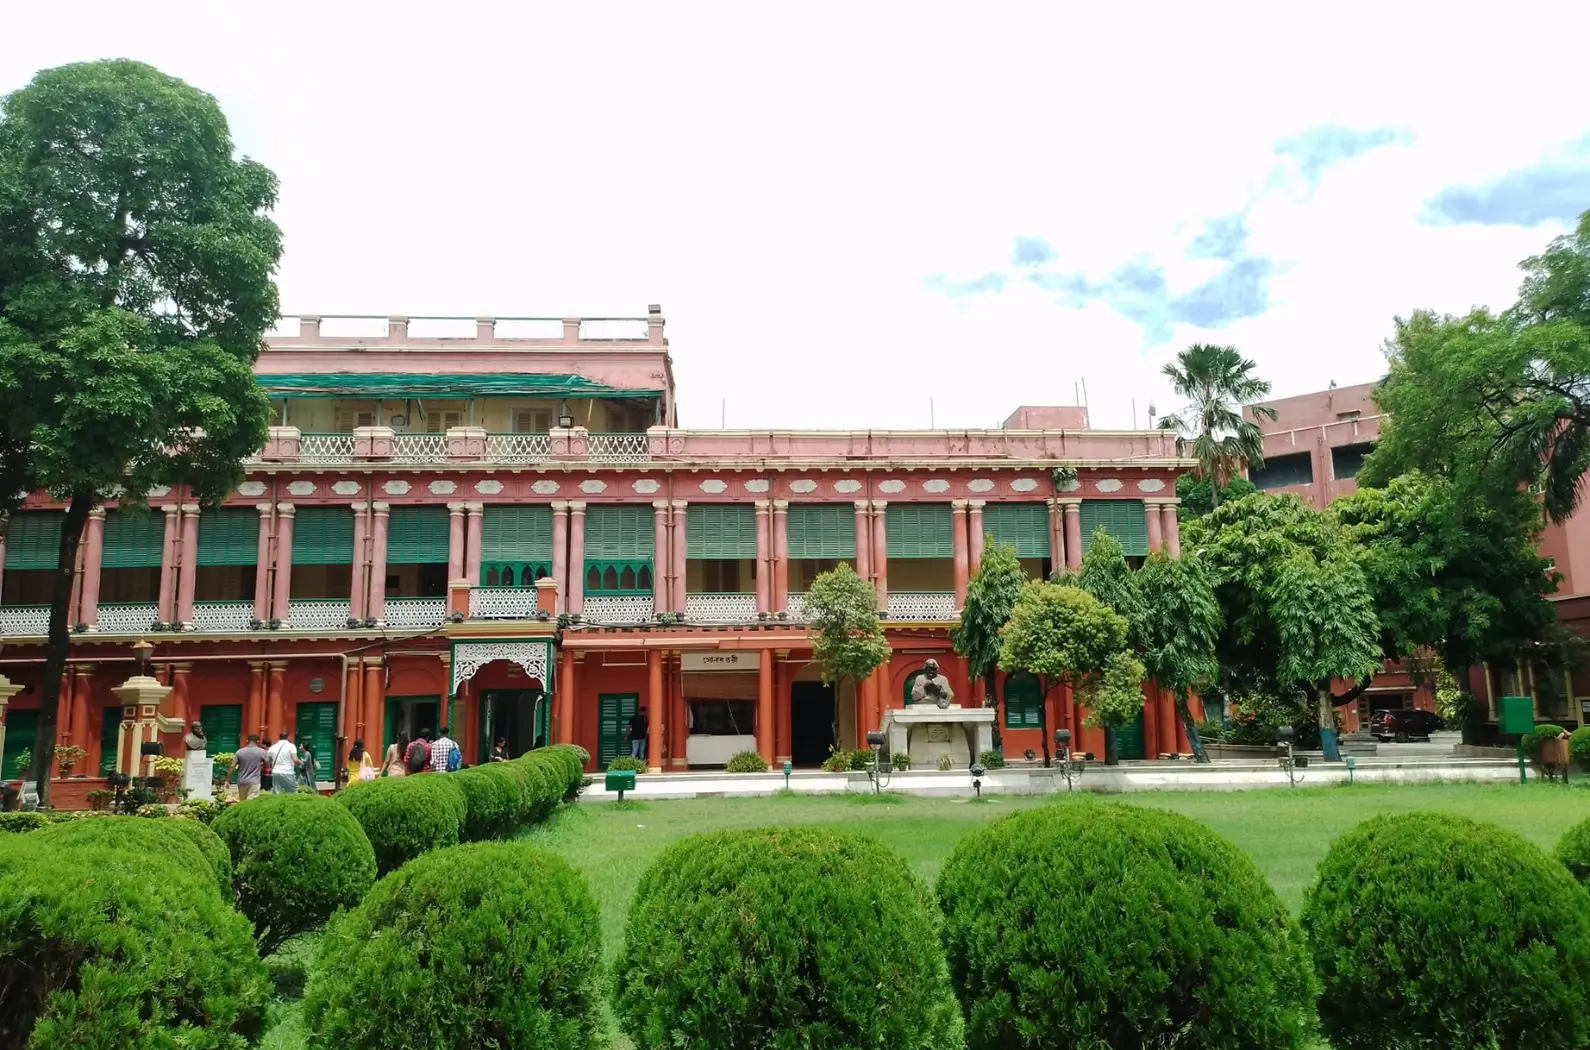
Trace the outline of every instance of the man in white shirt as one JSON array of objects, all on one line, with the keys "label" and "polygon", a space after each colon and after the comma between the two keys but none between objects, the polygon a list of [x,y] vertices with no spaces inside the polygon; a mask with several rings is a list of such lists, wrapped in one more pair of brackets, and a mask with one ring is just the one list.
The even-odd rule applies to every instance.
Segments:
[{"label": "man in white shirt", "polygon": [[272,793],[296,793],[298,785],[296,769],[299,762],[296,747],[290,742],[287,732],[281,732],[278,740],[269,750],[267,759],[272,771]]}]

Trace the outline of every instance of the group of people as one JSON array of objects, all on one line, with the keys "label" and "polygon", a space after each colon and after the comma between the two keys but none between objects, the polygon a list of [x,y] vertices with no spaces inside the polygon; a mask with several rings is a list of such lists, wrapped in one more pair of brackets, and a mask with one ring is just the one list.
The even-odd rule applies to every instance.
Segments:
[{"label": "group of people", "polygon": [[296,793],[302,785],[315,790],[319,777],[319,762],[311,742],[295,745],[283,731],[276,742],[268,749],[261,747],[258,734],[249,734],[245,746],[234,752],[226,774],[227,781],[236,772],[239,800],[246,800],[261,790],[264,778],[269,777],[270,788],[273,793]]},{"label": "group of people", "polygon": [[[302,783],[315,787],[319,776],[319,765],[312,744],[294,745],[284,731],[269,749],[260,746],[258,734],[250,734],[244,747],[235,752],[227,772],[227,779],[236,771],[239,801],[247,799],[259,791],[267,777],[272,793],[294,793]],[[404,776],[428,772],[446,773],[459,769],[462,764],[462,751],[450,735],[448,726],[442,726],[433,737],[431,729],[423,729],[412,741],[405,731],[387,749],[379,765],[361,738],[353,741],[347,759],[348,781]],[[499,737],[494,742],[489,757],[490,762],[508,761],[507,739]]]}]

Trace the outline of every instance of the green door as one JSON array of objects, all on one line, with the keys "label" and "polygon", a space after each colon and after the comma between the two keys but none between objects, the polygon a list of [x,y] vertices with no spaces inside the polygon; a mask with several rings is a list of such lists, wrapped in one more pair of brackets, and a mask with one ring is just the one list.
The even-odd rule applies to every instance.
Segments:
[{"label": "green door", "polygon": [[113,770],[120,737],[120,730],[123,708],[119,705],[103,707],[100,742],[101,746],[99,765],[99,772],[102,776],[108,770]]},{"label": "green door", "polygon": [[16,757],[25,749],[31,751],[36,741],[38,711],[9,711],[5,718],[6,730],[3,757],[0,761],[0,780],[8,781],[18,779],[20,774]]},{"label": "green door", "polygon": [[325,780],[334,779],[337,720],[337,705],[334,701],[313,703],[301,703],[297,705],[295,742],[301,746],[307,743],[312,746],[316,757],[319,778]]},{"label": "green door", "polygon": [[435,731],[438,727],[437,717],[440,709],[440,697],[435,695],[423,696],[391,696],[386,699],[383,737],[378,755],[384,756],[386,747],[396,741],[399,713],[408,714],[412,725],[411,739],[417,738],[418,730],[429,728]]},{"label": "green door", "polygon": [[638,694],[600,694],[599,699],[599,719],[598,766],[604,770],[610,761],[622,752],[628,754],[624,746],[624,732],[630,720],[635,714],[638,707]]},{"label": "green door", "polygon": [[242,744],[242,705],[208,705],[201,707],[199,719],[206,735],[209,754],[234,753]]},{"label": "green door", "polygon": [[1141,709],[1133,720],[1115,730],[1118,758],[1123,759],[1143,759],[1145,755],[1144,726],[1144,715]]},{"label": "green door", "polygon": [[1042,690],[1036,678],[1024,672],[1014,672],[1007,675],[1003,684],[1004,714],[1004,724],[1007,729],[1042,729],[1044,712]]}]

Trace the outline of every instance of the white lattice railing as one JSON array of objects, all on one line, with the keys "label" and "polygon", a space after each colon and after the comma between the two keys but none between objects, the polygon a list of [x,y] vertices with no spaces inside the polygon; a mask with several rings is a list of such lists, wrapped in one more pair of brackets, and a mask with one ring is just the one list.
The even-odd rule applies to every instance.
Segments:
[{"label": "white lattice railing", "polygon": [[805,620],[805,597],[803,593],[792,593],[787,595],[786,602],[786,608],[787,618],[791,620]]},{"label": "white lattice railing", "polygon": [[938,621],[955,619],[954,593],[946,591],[902,591],[889,593],[886,617],[892,620]]},{"label": "white lattice railing", "polygon": [[654,613],[654,598],[649,595],[628,596],[588,596],[583,599],[583,618],[594,623],[637,623],[652,620]]},{"label": "white lattice railing", "polygon": [[537,611],[537,591],[532,588],[473,588],[470,593],[470,615],[475,618],[490,619],[532,619]]},{"label": "white lattice railing", "polygon": [[99,605],[97,612],[97,627],[100,632],[113,633],[146,633],[158,619],[159,613],[158,604],[152,603],[111,603]]},{"label": "white lattice railing", "polygon": [[251,601],[212,601],[195,603],[193,610],[193,626],[196,631],[231,631],[248,630],[254,617],[254,609]]},{"label": "white lattice railing", "polygon": [[442,624],[446,616],[447,599],[438,597],[416,598],[397,597],[385,599],[384,620],[387,627],[408,628],[437,627]]},{"label": "white lattice railing", "polygon": [[686,594],[686,620],[719,623],[736,623],[754,621],[757,617],[755,593],[716,593],[712,594]]},{"label": "white lattice railing", "polygon": [[590,434],[587,439],[587,456],[590,461],[616,465],[645,463],[650,460],[650,447],[648,434],[643,433],[621,434]]},{"label": "white lattice railing", "polygon": [[446,461],[448,451],[446,434],[396,434],[392,440],[392,462],[409,463],[429,463]]},{"label": "white lattice railing", "polygon": [[291,600],[289,604],[288,626],[294,629],[345,628],[350,617],[350,603],[346,600]]},{"label": "white lattice railing", "polygon": [[48,632],[49,606],[15,606],[0,608],[0,635],[18,636],[23,635],[44,635]]},{"label": "white lattice railing", "polygon": [[498,463],[535,463],[547,461],[551,455],[551,440],[549,434],[488,434],[485,440],[485,460]]},{"label": "white lattice railing", "polygon": [[345,463],[352,462],[355,450],[355,437],[351,434],[302,434],[300,438],[299,451],[299,462],[310,463]]}]

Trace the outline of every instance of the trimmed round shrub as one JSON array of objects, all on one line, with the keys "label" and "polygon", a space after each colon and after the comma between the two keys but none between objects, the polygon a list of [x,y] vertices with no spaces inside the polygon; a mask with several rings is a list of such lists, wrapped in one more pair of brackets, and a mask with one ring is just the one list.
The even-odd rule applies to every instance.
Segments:
[{"label": "trimmed round shrub", "polygon": [[385,875],[425,851],[459,844],[466,815],[464,793],[453,781],[454,774],[423,773],[399,778],[384,778],[353,784],[333,796],[339,804],[344,805],[362,827],[374,850],[378,875]]},{"label": "trimmed round shrub", "polygon": [[1590,819],[1586,819],[1568,830],[1559,841],[1556,852],[1557,857],[1577,880],[1582,883],[1590,882]]},{"label": "trimmed round shrub", "polygon": [[211,864],[217,881],[222,890],[223,898],[232,900],[232,869],[228,847],[208,825],[195,818],[176,818],[169,821],[170,827],[187,836]]},{"label": "trimmed round shrub", "polygon": [[769,768],[768,764],[757,751],[745,750],[736,753],[729,758],[726,764],[726,772],[733,773],[766,773]]},{"label": "trimmed round shrub", "polygon": [[637,1047],[667,1047],[683,1039],[695,1048],[796,1047],[812,1050],[864,1047],[959,1048],[963,1042],[960,1012],[952,994],[939,943],[936,917],[927,890],[914,879],[903,860],[875,841],[828,828],[788,827],[720,832],[692,837],[667,848],[641,878],[629,914],[625,943],[615,966],[613,1007],[621,1025]]},{"label": "trimmed round shrub", "polygon": [[337,910],[356,906],[376,879],[375,853],[359,823],[335,801],[312,794],[263,795],[228,809],[213,821],[212,829],[226,845],[233,865],[233,880],[238,908],[253,923],[262,953],[269,952],[295,934],[321,927]]},{"label": "trimmed round shrub", "polygon": [[963,838],[943,867],[936,886],[944,917],[944,940],[951,979],[965,1011],[970,1050],[1050,1046],[1222,1048],[1288,1048],[1310,1046],[1315,988],[1300,931],[1257,867],[1234,846],[1202,825],[1174,813],[1120,804],[1081,800],[1042,807],[997,821]]},{"label": "trimmed round shrub", "polygon": [[1580,769],[1590,771],[1590,726],[1584,726],[1577,729],[1570,735],[1569,744],[1570,760],[1577,765]]},{"label": "trimmed round shrub", "polygon": [[470,841],[489,839],[508,833],[518,826],[523,803],[523,787],[510,773],[506,776],[496,773],[494,768],[508,763],[494,763],[456,772],[449,777],[462,792],[465,802],[465,817],[461,838]]},{"label": "trimmed round shrub", "polygon": [[254,1043],[262,1033],[269,984],[246,919],[216,895],[213,881],[156,852],[138,852],[105,843],[68,841],[44,834],[16,837],[0,849],[0,985],[7,989],[0,1013],[0,1047],[71,1047],[140,1050],[227,1050]]},{"label": "trimmed round shrub", "polygon": [[152,819],[129,816],[102,816],[89,819],[60,822],[40,831],[37,836],[44,841],[101,846],[143,856],[156,855],[162,856],[216,886],[224,900],[231,902],[233,896],[230,865],[219,840],[207,845],[200,839],[200,833],[215,841],[215,834],[196,822],[165,817]]},{"label": "trimmed round shrub", "polygon": [[1324,988],[1318,1008],[1323,1030],[1337,1050],[1396,1046],[1531,1048],[1582,1048],[1590,1037],[1590,898],[1561,865],[1517,835],[1500,827],[1445,814],[1418,812],[1375,818],[1359,825],[1333,842],[1307,895],[1301,917]]},{"label": "trimmed round shrub", "polygon": [[473,844],[430,852],[379,881],[359,907],[332,922],[313,969],[305,998],[305,1020],[312,1033],[311,1046],[324,1048],[447,1047],[459,1050],[493,1047],[534,1047],[552,1050],[580,1050],[600,1044],[600,930],[597,906],[580,876],[561,858],[518,842]]},{"label": "trimmed round shrub", "polygon": [[648,768],[646,760],[627,756],[618,756],[609,761],[606,768],[609,771],[633,771],[639,774],[645,774]]}]

